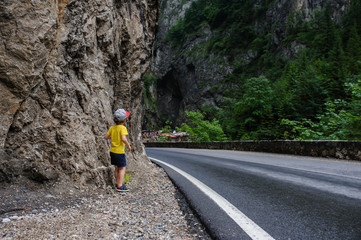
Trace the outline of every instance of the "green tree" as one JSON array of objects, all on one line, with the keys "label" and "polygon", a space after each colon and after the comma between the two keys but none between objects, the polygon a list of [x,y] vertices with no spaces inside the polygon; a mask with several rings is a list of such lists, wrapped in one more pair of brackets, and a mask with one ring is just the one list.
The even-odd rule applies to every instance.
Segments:
[{"label": "green tree", "polygon": [[235,98],[231,98],[225,97],[227,98],[224,98],[222,102],[221,101],[222,106],[221,108],[217,110],[216,119],[219,119],[219,121],[225,134],[232,139],[238,139],[240,138],[239,131],[240,127],[240,123],[234,110],[235,102],[236,104],[236,100]]},{"label": "green tree", "polygon": [[312,44],[317,52],[316,51],[317,56],[322,58],[326,57],[327,58],[328,57],[330,52],[333,48],[334,46],[336,33],[335,32],[335,25],[331,17],[331,8],[330,4],[328,4],[325,9],[318,14],[316,16],[313,28],[317,31],[312,31],[315,33],[314,38]]},{"label": "green tree", "polygon": [[184,18],[180,18],[177,23],[170,28],[166,35],[166,36],[165,40],[168,41],[172,42],[172,46],[174,47],[181,46],[183,43],[185,39]]},{"label": "green tree", "polygon": [[345,57],[340,36],[338,35],[334,41],[334,45],[329,54],[327,61],[327,65],[326,72],[324,73],[327,77],[328,91],[328,95],[334,98],[344,98],[345,94],[343,86],[344,86],[345,76],[346,71],[345,68],[346,63],[345,61]]},{"label": "green tree", "polygon": [[351,74],[360,74],[361,72],[361,38],[357,30],[357,25],[356,21],[355,21],[350,30],[350,37],[347,42],[346,49],[346,62],[348,70]]},{"label": "green tree", "polygon": [[[356,26],[361,26],[361,1],[357,0],[351,0],[350,3],[349,10],[345,15],[343,18],[343,27],[345,31],[346,34],[343,35],[347,38],[349,38],[348,34],[346,33],[350,32],[348,30],[352,28],[352,26],[356,24]],[[360,34],[361,33],[361,29],[359,27],[358,29],[358,34]]]},{"label": "green tree", "polygon": [[273,126],[273,113],[272,115],[273,107],[273,92],[270,83],[268,79],[264,77],[257,78],[252,78],[248,79],[242,87],[244,91],[240,100],[235,103],[234,110],[240,125],[239,129],[241,137],[242,138],[262,139],[267,138],[265,139],[273,138],[272,134],[270,130]]},{"label": "green tree", "polygon": [[218,120],[214,120],[211,122],[204,120],[204,116],[201,112],[197,111],[194,112],[190,111],[186,111],[187,120],[188,124],[183,122],[182,126],[177,130],[186,132],[191,135],[191,140],[199,142],[220,141],[226,141],[227,139],[220,125]]}]

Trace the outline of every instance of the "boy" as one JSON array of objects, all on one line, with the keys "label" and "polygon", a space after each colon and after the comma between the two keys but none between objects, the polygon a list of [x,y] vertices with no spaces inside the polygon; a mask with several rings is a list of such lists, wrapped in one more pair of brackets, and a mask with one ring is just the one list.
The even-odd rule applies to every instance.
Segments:
[{"label": "boy", "polygon": [[126,166],[125,149],[125,145],[126,145],[130,153],[131,149],[126,136],[128,135],[127,128],[123,125],[126,121],[130,114],[123,109],[117,109],[114,114],[114,120],[116,125],[111,126],[105,137],[106,140],[111,139],[111,148],[110,150],[111,164],[115,166],[115,171],[114,173],[116,181],[116,190],[122,192],[129,190],[123,182],[125,174]]}]

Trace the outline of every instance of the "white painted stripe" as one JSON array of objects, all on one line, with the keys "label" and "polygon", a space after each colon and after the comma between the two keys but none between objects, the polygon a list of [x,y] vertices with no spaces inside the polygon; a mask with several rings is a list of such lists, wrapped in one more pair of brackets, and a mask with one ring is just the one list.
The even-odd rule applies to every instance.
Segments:
[{"label": "white painted stripe", "polygon": [[179,169],[174,166],[157,159],[148,157],[153,161],[163,164],[177,172],[190,181],[197,187],[206,195],[211,199],[231,218],[254,240],[268,240],[275,239],[271,237],[271,236],[255,223],[233,205],[220,195],[214,191],[206,185],[197,179],[185,172]]}]

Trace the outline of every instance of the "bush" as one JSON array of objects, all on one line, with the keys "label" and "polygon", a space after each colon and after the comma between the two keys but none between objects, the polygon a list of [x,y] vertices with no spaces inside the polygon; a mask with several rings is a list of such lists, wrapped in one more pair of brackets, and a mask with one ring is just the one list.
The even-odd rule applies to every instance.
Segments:
[{"label": "bush", "polygon": [[200,142],[219,141],[226,141],[227,139],[219,123],[216,119],[211,122],[204,120],[204,115],[198,111],[194,112],[190,111],[186,111],[187,120],[188,124],[184,122],[181,127],[176,130],[187,132],[190,136],[190,140]]},{"label": "bush", "polygon": [[337,99],[339,100],[330,101],[325,104],[325,111],[317,116],[315,120],[305,119],[298,121],[294,121],[287,119],[282,119],[281,124],[288,126],[292,130],[289,132],[285,132],[285,137],[290,139],[305,140],[361,140],[361,85],[361,76],[356,82],[350,82],[351,78],[345,85],[348,91],[350,91],[352,96],[351,101],[347,102],[348,101]]}]

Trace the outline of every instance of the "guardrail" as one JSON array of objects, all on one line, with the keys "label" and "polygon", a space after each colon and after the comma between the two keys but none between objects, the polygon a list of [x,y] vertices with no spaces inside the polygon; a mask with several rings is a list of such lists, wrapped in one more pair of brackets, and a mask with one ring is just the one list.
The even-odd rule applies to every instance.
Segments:
[{"label": "guardrail", "polygon": [[333,158],[348,160],[354,160],[361,161],[361,141],[301,141],[279,140],[263,140],[259,141],[248,141],[226,142],[144,142],[145,147],[183,148],[208,149],[236,150],[241,151],[267,152],[272,153],[288,154],[308,156],[318,157]]}]

